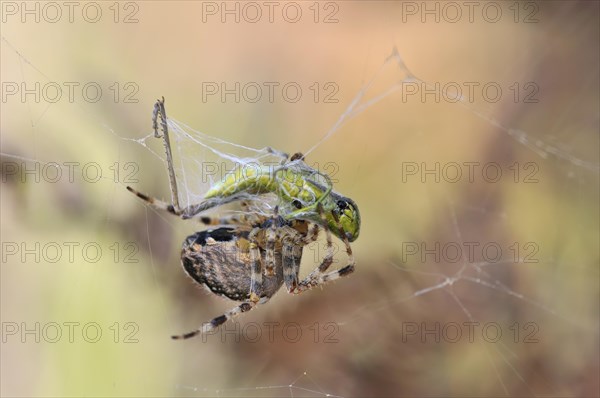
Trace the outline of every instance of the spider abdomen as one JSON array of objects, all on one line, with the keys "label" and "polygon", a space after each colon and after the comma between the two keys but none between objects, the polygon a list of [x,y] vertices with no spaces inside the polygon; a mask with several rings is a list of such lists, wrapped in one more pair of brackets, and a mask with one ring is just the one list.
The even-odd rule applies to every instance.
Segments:
[{"label": "spider abdomen", "polygon": [[[234,228],[219,228],[212,230],[201,231],[187,237],[183,244],[181,255],[182,264],[186,272],[198,283],[206,287],[213,293],[238,301],[248,300],[250,296],[250,291],[252,263],[249,249],[248,232],[241,232]],[[279,290],[283,282],[283,277],[281,252],[276,250],[275,255],[274,275],[268,276],[263,273],[261,286],[259,287],[260,297],[271,297]],[[264,248],[259,247],[260,259],[264,265],[265,252]]]}]

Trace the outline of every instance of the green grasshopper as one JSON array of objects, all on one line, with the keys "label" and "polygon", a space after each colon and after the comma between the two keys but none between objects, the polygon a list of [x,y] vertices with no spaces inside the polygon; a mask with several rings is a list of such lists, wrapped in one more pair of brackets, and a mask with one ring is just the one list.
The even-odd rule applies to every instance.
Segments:
[{"label": "green grasshopper", "polygon": [[[304,161],[302,154],[297,153],[291,157],[290,162],[273,168],[266,166],[247,168],[239,168],[211,187],[204,198],[211,202],[215,200],[221,202],[243,195],[258,195],[268,193],[275,193],[280,201],[280,214],[287,220],[304,220],[320,224],[324,223],[318,211],[318,206],[322,207],[327,226],[338,238],[343,239],[342,234],[351,242],[358,238],[360,230],[360,215],[356,202],[332,190],[332,183],[328,176],[308,166]],[[315,180],[318,175],[326,181],[326,186]]]}]

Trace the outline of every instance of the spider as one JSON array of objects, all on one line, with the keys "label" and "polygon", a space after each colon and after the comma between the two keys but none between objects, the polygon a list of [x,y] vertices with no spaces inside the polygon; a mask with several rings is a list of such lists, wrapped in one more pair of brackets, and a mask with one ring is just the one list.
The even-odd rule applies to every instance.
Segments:
[{"label": "spider", "polygon": [[[298,211],[286,217],[280,215],[279,206],[275,206],[271,216],[256,212],[220,217],[199,217],[202,223],[221,227],[197,232],[187,237],[182,245],[181,259],[184,270],[193,280],[213,293],[242,303],[193,331],[180,335],[173,335],[172,339],[185,339],[212,331],[236,315],[249,311],[258,305],[266,303],[285,284],[289,294],[299,294],[315,287],[350,274],[354,271],[355,262],[349,242],[357,238],[360,225],[360,218],[356,204],[351,200],[311,180],[310,189],[315,199],[311,206],[303,207],[304,200],[289,198],[292,205]],[[162,136],[165,145],[172,199],[172,205],[141,193],[128,186],[128,190],[155,208],[186,219],[194,216],[208,208],[250,197],[242,193],[225,197],[220,196],[206,200],[202,203],[180,209],[163,99],[155,104],[153,119],[155,137],[160,138],[157,119],[161,119]],[[326,233],[326,253],[321,263],[304,280],[299,280],[299,270],[304,246],[317,240],[321,229]],[[337,270],[327,272],[333,261],[332,233],[343,241],[348,259],[348,264]],[[290,160],[304,159],[301,154],[295,154]],[[248,208],[247,202],[242,202],[242,207]]]}]

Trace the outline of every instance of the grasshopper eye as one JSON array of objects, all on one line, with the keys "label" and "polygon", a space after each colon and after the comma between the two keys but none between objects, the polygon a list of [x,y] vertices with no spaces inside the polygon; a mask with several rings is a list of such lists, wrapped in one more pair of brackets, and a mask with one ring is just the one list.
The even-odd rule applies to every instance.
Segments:
[{"label": "grasshopper eye", "polygon": [[296,199],[292,201],[292,205],[298,209],[301,209],[302,207],[302,203],[298,200]]},{"label": "grasshopper eye", "polygon": [[340,211],[342,211],[348,208],[348,203],[346,201],[340,200],[337,202],[337,206]]}]

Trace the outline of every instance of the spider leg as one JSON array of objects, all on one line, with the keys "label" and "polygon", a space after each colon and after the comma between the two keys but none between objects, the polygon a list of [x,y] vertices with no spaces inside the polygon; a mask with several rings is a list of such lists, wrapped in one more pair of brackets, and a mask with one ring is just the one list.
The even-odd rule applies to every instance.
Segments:
[{"label": "spider leg", "polygon": [[187,339],[195,336],[199,334],[209,333],[230,319],[242,313],[249,311],[258,305],[266,303],[269,299],[268,297],[264,297],[256,302],[248,300],[243,302],[237,306],[230,310],[226,312],[222,315],[215,318],[209,322],[204,324],[199,328],[193,331],[180,335],[175,335],[171,337],[174,339]]},{"label": "spider leg", "polygon": [[131,187],[127,185],[127,190],[131,192],[146,202],[152,207],[158,210],[165,211],[171,214],[178,216],[181,214],[177,211],[173,205],[163,201],[147,195],[137,191]]},{"label": "spider leg", "polygon": [[266,217],[262,215],[258,214],[249,214],[242,213],[238,214],[232,214],[219,217],[202,216],[199,219],[200,222],[206,225],[231,225],[240,224],[256,226],[261,224],[266,221]]},{"label": "spider leg", "polygon": [[320,229],[320,228],[318,224],[314,224],[313,228],[309,230],[308,234],[303,238],[302,243],[304,245],[306,245],[316,241],[317,240]]},{"label": "spider leg", "polygon": [[297,287],[289,293],[299,294],[311,289],[315,287],[351,274],[355,269],[355,263],[353,258],[350,258],[349,263],[342,268],[328,273],[324,273],[319,271],[319,267],[305,278],[305,279],[299,282]]},{"label": "spider leg", "polygon": [[223,205],[238,200],[242,200],[246,197],[243,195],[235,196],[224,198],[216,198],[208,199],[198,204],[190,205],[182,209],[178,209],[174,205],[140,192],[129,186],[127,186],[127,190],[134,194],[154,208],[161,211],[165,211],[169,213],[180,217],[184,219],[189,219],[202,212],[217,206]]},{"label": "spider leg", "polygon": [[318,273],[321,274],[325,272],[330,267],[333,262],[333,258],[334,254],[332,242],[332,235],[330,230],[327,225],[327,221],[325,216],[321,204],[317,208],[317,209],[321,217],[323,227],[325,231],[326,237],[326,245],[327,251],[324,259],[317,269],[313,270],[309,276],[309,277],[318,270]]},{"label": "spider leg", "polygon": [[251,195],[250,195],[244,193],[240,194],[226,197],[219,197],[207,199],[197,204],[193,204],[186,207],[181,210],[180,214],[183,219],[188,219],[193,217],[200,213],[217,206],[223,205],[229,203],[240,200],[244,200],[251,199]]},{"label": "spider leg", "polygon": [[301,246],[294,244],[292,240],[288,240],[283,243],[282,254],[283,278],[287,289],[290,293],[296,290],[298,286],[299,273],[302,254]]},{"label": "spider leg", "polygon": [[289,293],[295,291],[298,286],[299,274],[300,267],[302,256],[302,248],[306,245],[315,241],[318,237],[320,228],[316,223],[308,232],[306,235],[302,235],[293,229],[286,231],[290,237],[284,239],[282,250],[282,261],[284,282]]},{"label": "spider leg", "polygon": [[258,227],[252,230],[248,235],[251,266],[251,279],[249,297],[249,301],[254,303],[259,301],[262,290],[262,261],[256,238],[256,234],[262,230]]},{"label": "spider leg", "polygon": [[[263,214],[257,213],[251,210],[248,201],[252,196],[245,193],[241,193],[233,196],[225,197],[219,197],[208,199],[198,204],[189,205],[181,211],[181,217],[184,219],[188,219],[193,217],[200,213],[215,207],[236,201],[240,201],[240,206],[244,213],[238,216],[240,221],[244,223],[247,222],[254,224],[256,223],[261,224],[265,222],[266,218]],[[234,224],[236,215],[222,217],[221,220],[225,220],[230,217],[230,221],[227,221],[228,224]],[[206,224],[215,225],[220,225],[213,222],[206,222],[202,220],[209,219],[214,220],[214,218],[206,217],[202,217],[201,221]]]},{"label": "spider leg", "polygon": [[[348,258],[348,264],[342,268],[328,273],[325,273],[331,265],[333,261],[333,254],[332,236],[326,222],[323,223],[323,229],[325,229],[327,244],[327,252],[321,264],[317,267],[303,280],[299,282],[297,287],[289,292],[297,295],[312,288],[337,279],[350,274],[354,271],[355,262],[351,247],[348,240],[341,227],[338,219],[338,227],[343,240]],[[325,219],[321,205],[318,208],[320,215],[325,222]]]},{"label": "spider leg", "polygon": [[265,262],[266,262],[265,271],[266,275],[271,276],[275,274],[274,270],[275,264],[275,244],[277,236],[277,226],[278,208],[279,207],[275,206],[272,218],[270,227],[267,231],[266,241]]}]

